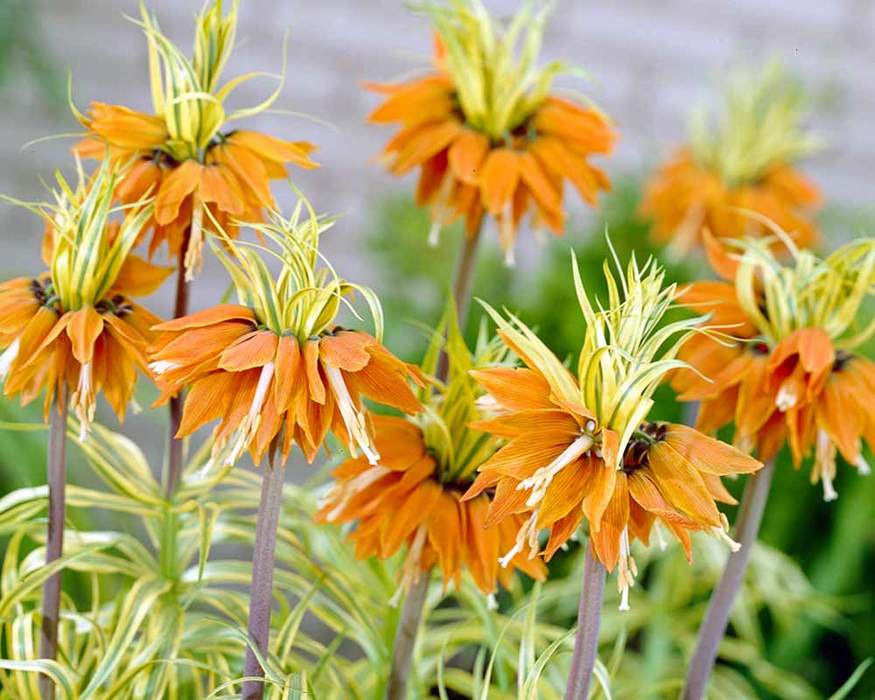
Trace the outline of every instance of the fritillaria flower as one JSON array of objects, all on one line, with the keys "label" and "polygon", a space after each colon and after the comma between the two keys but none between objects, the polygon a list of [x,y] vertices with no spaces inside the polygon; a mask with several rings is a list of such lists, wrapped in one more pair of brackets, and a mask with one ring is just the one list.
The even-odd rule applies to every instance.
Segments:
[{"label": "fritillaria flower", "polygon": [[417,204],[430,206],[433,225],[430,239],[435,243],[441,228],[459,217],[464,218],[467,237],[478,237],[484,215],[497,221],[500,243],[509,263],[513,261],[515,240],[521,220],[531,211],[534,224],[561,236],[564,229],[563,185],[568,180],[588,204],[595,206],[599,192],[611,188],[607,176],[589,161],[591,156],[611,153],[616,136],[608,118],[595,107],[551,93],[552,80],[566,68],[555,62],[540,68],[535,65],[547,14],[532,14],[530,7],[521,11],[506,29],[498,26],[479,0],[450,0],[446,3],[426,2],[421,8],[432,20],[437,37],[433,71],[420,78],[392,84],[369,84],[369,88],[385,96],[384,102],[369,115],[369,122],[401,125],[382,153],[391,173],[398,176],[420,168]]},{"label": "fritillaria flower", "polygon": [[[370,464],[380,461],[361,402],[362,396],[411,413],[421,408],[408,382],[420,380],[417,371],[391,354],[378,340],[382,327],[379,303],[370,291],[339,278],[329,266],[319,266],[318,237],[327,224],[313,217],[302,224],[300,205],[288,220],[272,213],[270,223],[252,225],[263,237],[276,245],[282,269],[276,278],[254,247],[223,240],[230,252],[223,251],[217,243],[215,252],[230,273],[240,303],[220,305],[157,325],[158,338],[151,352],[151,365],[162,391],[158,404],[168,400],[183,388],[188,388],[178,437],[185,437],[207,423],[219,420],[215,435],[216,450],[232,464],[247,448],[258,462],[276,436],[282,435],[280,452],[284,459],[296,442],[311,462],[330,429],[356,454],[362,453]],[[355,291],[365,297],[377,324],[377,336],[336,326],[337,314]]]},{"label": "fritillaria flower", "polygon": [[[407,545],[399,595],[435,567],[440,569],[446,587],[452,580],[458,585],[463,570],[469,571],[477,587],[491,597],[499,582],[508,586],[513,568],[499,566],[499,557],[513,545],[517,530],[523,522],[514,514],[497,525],[485,526],[491,499],[486,493],[465,501],[462,496],[473,480],[476,469],[498,448],[498,441],[467,425],[479,416],[477,401],[482,392],[467,371],[480,363],[505,361],[507,351],[498,343],[481,338],[473,354],[469,351],[457,327],[452,313],[446,347],[449,378],[445,383],[437,381],[421,390],[424,412],[408,417],[372,416],[375,445],[381,456],[378,465],[370,464],[365,457],[349,459],[334,471],[335,482],[316,517],[320,522],[357,523],[349,538],[356,543],[356,556],[388,558]],[[544,578],[544,564],[521,554],[508,563],[535,578]],[[435,373],[443,330],[439,328],[421,369],[427,374]]]},{"label": "fritillaria flower", "polygon": [[[65,525],[67,406],[72,405],[80,424],[80,440],[85,441],[95,413],[97,395],[102,392],[121,421],[132,398],[138,368],[148,374],[146,348],[151,339],[151,327],[160,320],[131,300],[132,295],[148,294],[159,286],[170,270],[159,268],[129,254],[151,212],[151,204],[141,201],[126,207],[112,207],[113,193],[120,175],[107,161],[88,179],[77,159],[78,182],[74,188],[58,172],[50,203],[14,202],[30,209],[42,219],[46,230],[43,247],[49,271],[34,277],[21,277],[0,284],[0,360],[0,371],[6,397],[18,395],[25,404],[45,391],[44,415],[49,424],[47,444],[47,513],[45,561],[48,566],[62,557]],[[62,570],[57,570],[46,579],[41,596],[40,658],[54,660],[57,654]],[[53,697],[53,682],[46,676],[39,687],[42,697]]]},{"label": "fritillaria flower", "polygon": [[788,233],[799,248],[811,246],[818,237],[813,215],[821,202],[819,190],[796,167],[797,162],[815,148],[815,141],[801,126],[805,100],[799,86],[788,80],[778,64],[769,64],[760,76],[745,72],[739,73],[726,91],[724,121],[715,125],[703,111],[696,114],[690,141],[653,176],[646,189],[641,212],[653,220],[653,238],[659,242],[668,242],[682,254],[701,244],[703,230],[721,238],[768,235],[769,230],[759,217],[749,216],[753,212],[774,222]]},{"label": "fritillaria flower", "polygon": [[144,230],[152,230],[150,253],[166,242],[171,256],[183,251],[187,279],[191,278],[200,261],[204,230],[220,229],[232,236],[237,232],[236,220],[261,221],[264,210],[275,207],[269,180],[287,177],[287,164],[305,168],[318,167],[308,156],[315,148],[309,143],[287,141],[253,131],[227,129],[226,123],[263,112],[277,99],[282,84],[259,105],[226,113],[224,103],[231,93],[257,74],[245,74],[221,84],[221,76],[234,45],[237,17],[236,3],[224,18],[221,0],[217,0],[198,14],[193,54],[189,60],[161,31],[156,20],[144,11],[141,22],[147,39],[153,114],[143,113],[124,106],[93,102],[86,114],[75,113],[89,134],[75,149],[81,155],[104,159],[107,152],[114,161],[134,164],[117,185],[116,194],[122,202],[134,202],[148,192],[156,197],[154,212]]},{"label": "fritillaria flower", "polygon": [[[513,547],[504,555],[505,564],[522,552],[533,558],[541,552],[547,560],[576,533],[585,517],[588,522],[593,555],[610,571],[617,567],[622,610],[626,608],[636,569],[629,547],[635,538],[648,543],[655,521],[659,521],[679,540],[690,557],[690,532],[710,532],[734,545],[725,533],[729,526],[714,502],[734,502],[720,482],[722,476],[756,471],[763,465],[735,449],[683,425],[663,423],[649,418],[653,392],[669,371],[685,365],[674,357],[682,343],[695,333],[696,318],[660,325],[676,291],[675,285],[663,286],[664,275],[652,259],[640,267],[634,259],[617,280],[606,267],[609,295],[605,308],[588,300],[575,264],[575,281],[586,330],[575,377],[527,326],[513,316],[506,318],[488,308],[505,343],[524,361],[525,368],[498,367],[473,373],[487,393],[495,415],[475,427],[506,439],[507,443],[479,468],[479,475],[464,497],[471,498],[495,490],[486,525],[498,523],[512,513],[524,519]],[[550,534],[542,553],[539,535],[545,529]]]},{"label": "fritillaria flower", "polygon": [[78,186],[72,187],[59,173],[52,203],[27,205],[47,223],[44,250],[50,270],[35,277],[20,277],[0,284],[0,346],[6,348],[0,356],[0,377],[5,379],[4,391],[7,396],[19,395],[24,403],[31,401],[44,390],[46,416],[54,400],[68,395],[80,423],[81,439],[85,439],[95,412],[97,394],[102,393],[121,420],[133,395],[138,367],[148,375],[146,349],[152,337],[150,328],[161,320],[132,300],[132,296],[149,294],[159,286],[170,270],[152,265],[130,253],[145,220],[151,215],[151,205],[127,206],[123,221],[116,220],[123,210],[112,206],[113,190],[121,176],[106,163],[88,180],[80,168]]},{"label": "fritillaria flower", "polygon": [[693,336],[680,355],[709,380],[689,371],[679,372],[672,380],[682,400],[701,400],[697,427],[710,433],[734,421],[736,445],[766,461],[773,459],[784,444],[788,443],[796,467],[813,454],[812,482],[822,481],[825,499],[835,499],[836,452],[862,473],[870,472],[862,453],[863,440],[875,449],[875,363],[859,354],[856,349],[875,332],[875,320],[860,328],[862,303],[873,294],[875,279],[875,243],[869,238],[848,243],[822,260],[789,244],[793,259],[788,264],[776,258],[765,239],[737,242],[737,254],[717,260],[726,282],[696,282],[681,289],[678,300],[696,310],[712,312],[712,323],[722,326],[726,337]]}]

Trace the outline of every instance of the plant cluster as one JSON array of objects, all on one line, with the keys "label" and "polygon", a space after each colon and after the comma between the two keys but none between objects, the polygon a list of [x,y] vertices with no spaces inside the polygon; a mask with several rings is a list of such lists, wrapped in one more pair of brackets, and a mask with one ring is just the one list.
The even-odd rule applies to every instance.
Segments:
[{"label": "plant cluster", "polygon": [[[506,24],[493,19],[479,0],[429,0],[417,8],[435,27],[435,63],[419,78],[367,86],[382,96],[368,121],[400,126],[383,151],[390,174],[419,170],[416,204],[428,210],[430,244],[457,219],[464,223],[451,292],[417,362],[401,360],[383,339],[384,313],[377,293],[340,275],[319,247],[336,220],[316,212],[295,183],[293,208],[283,213],[270,184],[310,167],[315,146],[229,125],[262,114],[279,97],[284,80],[259,105],[226,109],[230,95],[256,73],[223,80],[234,46],[238,7],[211,0],[197,16],[191,55],[176,47],[145,7],[138,22],[147,40],[152,112],[98,102],[74,113],[86,132],[73,149],[76,183],[58,174],[48,202],[20,202],[40,218],[47,271],[0,283],[0,373],[6,395],[26,403],[41,397],[48,436],[46,484],[0,497],[0,534],[7,537],[0,588],[0,698],[426,697],[543,697],[638,696],[633,677],[653,671],[649,647],[626,649],[627,638],[670,610],[686,613],[679,588],[713,593],[705,618],[678,624],[685,664],[668,664],[652,693],[690,698],[748,695],[751,686],[726,664],[713,668],[737,595],[778,617],[805,604],[828,623],[836,616],[787,556],[755,545],[779,451],[786,446],[832,501],[839,456],[866,474],[865,448],[875,449],[875,365],[861,350],[875,330],[863,309],[875,292],[875,240],[863,237],[822,258],[813,252],[816,191],[792,166],[811,145],[800,121],[800,95],[775,68],[731,86],[723,122],[700,122],[688,148],[655,175],[641,208],[682,250],[701,245],[720,281],[677,282],[653,255],[619,253],[608,235],[606,258],[570,261],[576,308],[560,310],[577,357],[561,360],[556,338],[481,299],[475,337],[465,337],[479,245],[493,227],[508,266],[524,223],[562,235],[567,227],[566,182],[592,207],[612,183],[592,160],[610,154],[618,134],[613,119],[577,96],[559,96],[552,80],[568,66],[537,63],[547,13],[527,5]],[[152,409],[168,405],[169,435],[163,467],[152,470],[140,446],[96,420],[100,394],[123,421],[140,376],[158,389]],[[806,683],[758,658],[752,642],[721,651],[771,691],[809,698]],[[191,292],[205,254],[221,261],[236,296],[191,311]],[[694,426],[660,417],[655,396],[668,385],[699,407]],[[176,275],[174,316],[163,321],[137,302]],[[305,486],[286,484],[286,464],[294,453],[331,465],[331,479],[316,469]],[[69,442],[78,446],[99,486],[80,484],[67,469]],[[718,505],[738,503],[722,479],[742,475],[748,484],[734,526]],[[101,513],[112,526],[65,527],[77,511]],[[607,574],[616,578],[616,610],[603,606]],[[836,696],[846,696],[866,670],[862,665]],[[678,541],[685,563],[666,550],[667,535]],[[599,633],[612,651],[599,660]]]}]

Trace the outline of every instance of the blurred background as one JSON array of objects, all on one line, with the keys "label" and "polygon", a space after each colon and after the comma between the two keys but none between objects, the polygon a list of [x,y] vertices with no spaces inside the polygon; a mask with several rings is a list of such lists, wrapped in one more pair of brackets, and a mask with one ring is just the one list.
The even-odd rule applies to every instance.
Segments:
[{"label": "blurred background", "polygon": [[[527,231],[520,232],[519,268],[510,272],[501,264],[494,232],[487,231],[475,292],[495,305],[507,304],[540,329],[560,357],[578,350],[581,337],[569,271],[569,246],[576,248],[591,284],[598,285],[606,224],[621,256],[650,251],[647,223],[636,216],[642,179],[684,139],[690,109],[713,100],[728,69],[777,57],[804,82],[812,99],[812,125],[826,146],[802,168],[822,188],[827,204],[821,219],[825,247],[875,230],[872,175],[875,164],[875,2],[868,0],[805,1],[713,0],[559,0],[546,34],[543,59],[561,58],[587,69],[589,81],[563,79],[564,84],[586,92],[614,119],[621,135],[617,152],[605,165],[616,187],[599,212],[585,212],[575,197],[567,197],[572,218],[565,238],[539,245]],[[344,276],[373,286],[382,298],[388,320],[387,345],[407,359],[418,360],[423,335],[411,321],[434,323],[439,314],[460,233],[451,228],[435,251],[426,246],[427,217],[412,206],[413,177],[395,182],[374,160],[392,130],[366,125],[363,118],[377,101],[360,87],[363,80],[396,80],[427,64],[432,43],[426,23],[399,0],[241,0],[238,46],[226,74],[280,70],[284,32],[289,34],[286,83],[277,111],[256,117],[251,126],[283,138],[316,142],[321,169],[294,176],[318,210],[342,216],[324,240],[324,252]],[[828,697],[863,660],[875,654],[872,572],[875,566],[875,482],[840,466],[837,503],[822,504],[820,491],[786,463],[778,470],[762,535],[763,541],[785,552],[811,582],[807,592],[781,608],[781,591],[767,590],[751,604],[754,626],[746,631],[764,662],[791,675],[781,677],[746,670],[760,697]],[[0,159],[0,192],[22,199],[42,198],[55,169],[71,172],[69,149],[79,128],[67,105],[67,80],[71,76],[72,99],[81,110],[94,99],[150,110],[145,45],[138,27],[124,18],[138,15],[137,0],[0,0]],[[0,272],[4,278],[38,271],[41,225],[27,211],[0,204]],[[0,433],[0,495],[16,487],[42,482],[43,433]],[[149,0],[166,32],[187,47],[198,0]],[[158,465],[164,441],[162,415],[144,414],[128,424]],[[215,302],[228,286],[218,264],[208,264],[192,290],[195,309]],[[700,262],[664,260],[679,282],[704,273]],[[238,96],[242,105],[256,102],[274,86],[266,80],[248,83]],[[667,389],[660,394],[661,418],[679,419],[683,410]],[[851,697],[875,698],[875,673],[869,673]],[[492,0],[485,3],[499,15],[515,12],[519,0]],[[151,302],[159,316],[170,312],[169,285]],[[4,401],[1,419],[21,420],[21,411]],[[286,187],[274,188],[280,204],[292,200]],[[681,596],[672,604],[685,611],[691,601]],[[39,411],[28,410],[24,419],[39,421]],[[671,622],[672,607],[663,607],[664,622]],[[696,592],[700,613],[707,591]],[[40,465],[34,474],[23,465]]]}]

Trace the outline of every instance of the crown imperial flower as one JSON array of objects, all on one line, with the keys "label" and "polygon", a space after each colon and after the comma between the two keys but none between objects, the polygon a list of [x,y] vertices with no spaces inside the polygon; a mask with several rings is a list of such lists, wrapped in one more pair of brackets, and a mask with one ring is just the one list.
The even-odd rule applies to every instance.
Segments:
[{"label": "crown imperial flower", "polygon": [[97,395],[101,390],[119,418],[123,419],[134,390],[137,367],[148,374],[145,350],[152,337],[150,328],[160,320],[131,299],[132,295],[147,295],[159,286],[171,270],[154,266],[130,253],[144,222],[151,214],[151,204],[142,201],[125,211],[112,205],[113,191],[121,175],[106,163],[89,179],[79,167],[77,187],[73,187],[58,173],[52,203],[24,204],[46,222],[44,253],[51,270],[34,278],[18,278],[0,284],[0,345],[6,348],[0,357],[0,375],[5,381],[6,396],[20,395],[24,403],[33,399],[45,388],[45,414],[56,397],[69,395],[81,428],[80,440],[85,438],[94,415]]},{"label": "crown imperial flower", "polygon": [[[451,307],[443,326],[436,331],[421,368],[426,375],[436,371],[445,327],[449,328],[445,348],[449,378],[446,383],[435,380],[420,391],[424,411],[405,418],[374,416],[375,442],[381,457],[377,465],[370,464],[362,457],[342,463],[334,473],[335,484],[326,496],[316,520],[324,522],[358,521],[352,535],[358,557],[390,557],[407,543],[399,595],[434,566],[440,567],[445,585],[454,580],[457,586],[463,569],[469,571],[481,592],[492,596],[499,582],[508,586],[512,569],[499,566],[499,556],[511,546],[521,521],[515,514],[500,524],[485,527],[491,498],[486,494],[464,501],[462,497],[476,470],[497,448],[499,442],[468,425],[481,415],[477,401],[483,394],[467,371],[480,363],[506,361],[507,348],[482,334],[473,353],[466,347]],[[540,580],[545,574],[543,563],[520,556],[513,558],[513,566]]]},{"label": "crown imperial flower", "polygon": [[417,194],[417,204],[431,206],[433,244],[442,226],[464,216],[467,236],[477,236],[485,214],[497,221],[500,242],[509,263],[513,262],[515,237],[522,218],[531,210],[536,226],[544,225],[559,236],[563,233],[565,217],[562,201],[563,181],[569,180],[588,204],[595,206],[599,192],[611,188],[607,176],[589,161],[590,156],[610,154],[616,136],[607,117],[593,106],[583,106],[550,93],[553,78],[566,68],[557,61],[539,69],[535,66],[547,13],[534,14],[527,5],[502,32],[479,0],[451,0],[445,4],[426,2],[422,8],[432,21],[436,32],[435,72],[418,79],[395,84],[370,84],[369,88],[386,96],[384,101],[368,118],[373,123],[398,123],[402,127],[383,150],[391,173],[400,176],[419,166],[421,170]]},{"label": "crown imperial flower", "polygon": [[[281,450],[284,459],[296,442],[311,462],[330,428],[355,453],[361,451],[372,465],[379,460],[361,403],[361,396],[413,413],[421,408],[407,380],[421,381],[415,369],[395,357],[379,341],[383,323],[378,299],[370,290],[339,278],[330,266],[319,266],[319,235],[331,224],[311,213],[309,221],[301,222],[302,202],[287,220],[273,213],[269,223],[251,225],[266,239],[275,244],[282,268],[275,278],[255,248],[225,240],[229,253],[215,245],[215,252],[231,276],[240,304],[224,304],[158,325],[159,336],[151,351],[151,366],[163,391],[157,402],[162,403],[185,387],[189,387],[178,437],[186,436],[205,424],[220,418],[215,437],[217,454],[228,446],[222,457],[233,464],[247,448],[258,462],[276,437],[282,436]],[[376,323],[376,336],[336,326],[336,315],[355,291],[365,297]]]},{"label": "crown imperial flower", "polygon": [[283,83],[282,76],[275,91],[260,104],[226,113],[224,102],[235,89],[258,75],[251,72],[220,84],[221,75],[233,48],[237,21],[237,4],[223,17],[222,0],[216,0],[197,16],[194,49],[190,60],[161,31],[156,20],[143,9],[141,24],[147,39],[151,90],[154,114],[147,114],[122,106],[93,102],[86,115],[73,110],[89,134],[74,150],[82,156],[103,158],[107,150],[114,161],[134,164],[117,185],[116,194],[123,203],[135,202],[149,192],[156,197],[154,212],[144,230],[152,230],[150,253],[166,242],[171,254],[178,254],[188,236],[183,265],[190,280],[200,263],[204,230],[220,230],[234,236],[238,221],[260,221],[264,210],[275,207],[269,181],[287,177],[287,163],[306,169],[318,167],[308,156],[315,148],[309,143],[287,141],[253,131],[222,129],[227,122],[251,116],[269,108],[277,98]]},{"label": "crown imperial flower", "polygon": [[494,488],[495,493],[487,520],[488,526],[514,512],[526,519],[503,563],[524,552],[532,558],[541,552],[539,534],[546,529],[550,535],[542,555],[548,560],[577,530],[586,517],[594,554],[608,570],[619,567],[618,582],[623,610],[637,569],[629,547],[634,538],[647,543],[657,519],[680,540],[689,557],[691,531],[708,531],[733,544],[724,532],[729,528],[714,501],[734,502],[719,480],[724,475],[753,472],[763,465],[733,448],[687,427],[649,420],[653,392],[667,373],[685,365],[675,357],[682,343],[695,333],[696,318],[660,325],[676,291],[674,285],[663,286],[664,275],[652,259],[640,267],[634,259],[618,280],[605,265],[610,299],[604,309],[588,300],[575,263],[574,278],[586,328],[575,377],[519,318],[502,316],[487,306],[504,341],[525,363],[525,369],[494,368],[475,372],[475,376],[494,401],[496,415],[476,426],[509,441],[480,467],[478,477],[465,496],[469,499]]},{"label": "crown imperial flower", "polygon": [[649,182],[641,211],[653,219],[653,237],[660,242],[669,242],[683,253],[702,243],[703,231],[720,238],[769,235],[769,228],[760,217],[767,217],[788,232],[798,246],[809,247],[816,241],[817,233],[812,215],[821,203],[820,192],[794,165],[816,148],[816,140],[801,126],[805,105],[805,96],[799,85],[787,78],[779,64],[771,63],[758,75],[740,71],[726,90],[724,120],[716,124],[704,110],[695,114],[689,147],[682,148]]},{"label": "crown imperial flower", "polygon": [[834,485],[837,451],[863,474],[870,470],[862,454],[862,441],[875,448],[875,364],[856,351],[875,331],[875,320],[860,327],[861,306],[875,289],[875,245],[870,238],[849,243],[822,260],[807,251],[799,251],[788,242],[793,259],[788,265],[777,259],[766,240],[739,240],[736,255],[727,256],[712,246],[712,262],[727,282],[696,282],[680,290],[679,301],[693,309],[713,311],[713,318],[730,338],[718,340],[703,335],[691,338],[680,355],[701,374],[681,371],[672,380],[682,399],[702,401],[697,426],[708,433],[734,421],[736,445],[769,461],[787,441],[796,467],[813,452],[812,482],[821,481],[827,501],[837,497]]}]

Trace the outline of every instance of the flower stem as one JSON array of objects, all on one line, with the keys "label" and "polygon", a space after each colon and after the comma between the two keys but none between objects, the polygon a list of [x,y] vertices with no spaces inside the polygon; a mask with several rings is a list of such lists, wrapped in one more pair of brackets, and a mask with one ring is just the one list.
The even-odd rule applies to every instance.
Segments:
[{"label": "flower stem", "polygon": [[699,700],[703,698],[709,677],[714,665],[719,645],[725,633],[733,602],[742,583],[751,553],[762,519],[769,492],[774,469],[774,461],[768,461],[765,466],[750,477],[745,489],[736,523],[735,538],[741,546],[739,550],[730,554],[724,572],[713,593],[703,622],[700,628],[697,644],[688,670],[683,696],[684,700]]},{"label": "flower stem", "polygon": [[[393,648],[393,656],[387,692],[387,700],[404,700],[406,696],[412,656],[418,630],[421,621],[431,573],[431,569],[421,573],[419,580],[414,583],[406,594],[400,619],[396,631]],[[471,290],[476,266],[477,252],[482,226],[472,235],[464,235],[454,274],[453,297],[456,309],[459,327],[463,329],[469,311]],[[441,352],[437,369],[437,378],[442,381],[446,379],[449,371],[447,352]]]},{"label": "flower stem", "polygon": [[392,665],[387,692],[387,700],[404,700],[407,696],[407,686],[413,650],[427,595],[431,570],[422,573],[418,581],[413,584],[407,592],[395,636]]},{"label": "flower stem", "polygon": [[[167,471],[165,487],[165,492],[168,499],[172,497],[176,489],[181,476],[183,461],[183,440],[175,437],[181,423],[183,398],[181,392],[170,399],[169,406],[170,419],[169,424],[169,438]],[[188,313],[189,299],[189,283],[185,278],[185,257],[188,246],[190,234],[186,232],[179,254],[174,311],[174,319],[184,316]]]},{"label": "flower stem", "polygon": [[480,229],[473,236],[464,235],[461,250],[456,268],[453,289],[453,295],[459,320],[459,325],[463,328],[471,301],[471,291],[476,263],[478,246],[480,238]]},{"label": "flower stem", "polygon": [[[265,659],[268,654],[276,539],[285,475],[285,461],[278,458],[282,437],[281,432],[273,441],[269,449],[268,464],[262,477],[262,488],[256,526],[251,583],[250,587],[248,635]],[[264,670],[251,647],[247,647],[243,674],[248,677],[264,677]],[[253,680],[244,682],[242,696],[246,700],[256,700],[262,698],[264,685],[262,681]]]},{"label": "flower stem", "polygon": [[[46,554],[45,560],[47,565],[62,557],[65,520],[66,450],[66,431],[68,407],[66,386],[62,386],[59,390],[50,412],[47,461],[48,511]],[[43,659],[53,660],[57,657],[59,615],[62,571],[58,571],[44,583],[42,601],[42,619],[39,656]],[[43,675],[39,680],[41,697],[50,700],[54,697],[54,684],[50,677]]]},{"label": "flower stem", "polygon": [[578,612],[578,624],[568,681],[564,700],[586,700],[598,650],[598,640],[601,612],[606,576],[606,569],[594,556],[591,544],[586,544],[585,549],[585,558]]}]

